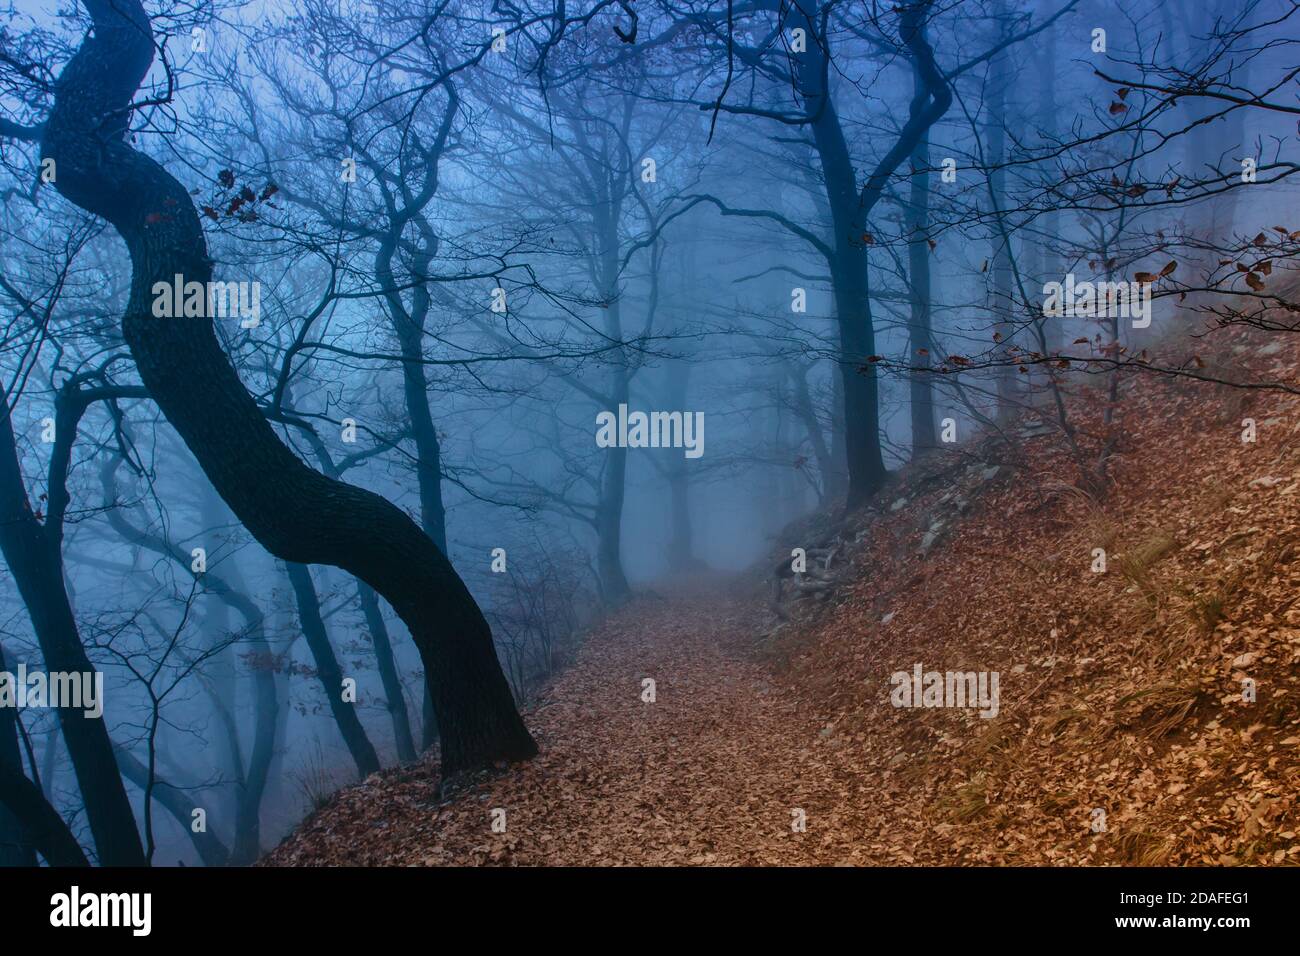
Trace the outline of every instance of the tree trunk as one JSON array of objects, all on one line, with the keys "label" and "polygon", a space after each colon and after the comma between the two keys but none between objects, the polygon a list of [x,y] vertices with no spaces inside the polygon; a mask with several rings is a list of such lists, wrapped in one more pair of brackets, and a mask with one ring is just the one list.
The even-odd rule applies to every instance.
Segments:
[{"label": "tree trunk", "polygon": [[868,359],[875,354],[874,330],[868,291],[866,255],[864,249],[852,247],[847,241],[838,248],[832,274],[839,321],[840,343],[839,371],[842,379],[845,414],[845,451],[849,480],[846,507],[852,509],[865,504],[883,485],[887,476],[879,436],[879,398],[877,370]]},{"label": "tree trunk", "polygon": [[357,587],[359,600],[375,652],[376,664],[386,699],[385,703],[394,728],[394,740],[399,760],[404,763],[414,762],[417,757],[404,693],[392,649],[391,639],[377,597],[372,588],[358,580]]},{"label": "tree trunk", "polygon": [[[122,462],[120,455],[106,458],[100,468],[106,516],[112,528],[127,542],[171,560],[185,573],[196,577],[204,592],[239,614],[244,623],[244,638],[252,654],[247,664],[253,688],[254,723],[252,748],[246,768],[243,763],[232,698],[217,705],[225,710],[235,790],[234,835],[230,863],[244,866],[260,857],[260,813],[276,745],[279,704],[274,668],[274,657],[266,635],[266,619],[260,607],[249,596],[237,561],[224,563],[221,573],[208,569],[198,576],[192,571],[190,555],[163,536],[133,525],[118,506],[116,474]],[[210,512],[207,523],[210,528],[226,523],[226,516]]]},{"label": "tree trunk", "polygon": [[[1005,201],[1006,124],[1008,116],[1006,102],[1010,81],[1010,62],[1006,53],[996,56],[990,68],[988,120],[986,134],[988,145],[987,161],[990,193],[1003,221],[992,237],[992,308],[999,345],[995,347],[1003,363],[995,368],[997,401],[996,419],[1000,423],[1009,422],[1016,416],[1019,395],[1016,368],[1006,360],[1003,351],[1011,346],[1016,335],[1016,326],[1013,317],[1012,276],[1012,229],[1006,220]],[[1003,40],[1008,29],[1005,23],[1005,3],[1000,1],[993,6],[1000,30],[998,40]]]},{"label": "tree trunk", "polygon": [[[202,602],[202,628],[211,650],[205,660],[202,675],[209,696],[217,706],[218,719],[224,731],[224,755],[229,774],[236,787],[222,788],[218,795],[222,819],[234,820],[237,814],[238,786],[244,776],[242,748],[236,714],[238,710],[237,670],[238,662],[230,604],[219,600]],[[220,528],[230,517],[219,498],[210,487],[200,491],[200,519],[205,530]],[[118,747],[119,767],[122,767],[122,749]],[[131,779],[123,769],[123,775]]]},{"label": "tree trunk", "polygon": [[[621,530],[626,491],[628,451],[624,446],[607,449],[596,513],[596,528],[598,537],[597,566],[603,600],[613,607],[630,598],[631,590],[624,571],[621,554]],[[611,342],[622,341],[621,305],[618,281],[620,272],[618,224],[621,212],[621,205],[611,200],[608,193],[603,193],[593,221],[601,244],[597,265],[600,289],[605,302],[605,332]],[[626,350],[619,348],[613,351],[610,394],[613,412],[630,401],[630,377]]]},{"label": "tree trunk", "polygon": [[[47,671],[92,674],[96,672],[83,647],[64,581],[60,537],[50,532],[32,512],[22,478],[7,402],[0,406],[0,514],[0,548],[30,616]],[[147,861],[131,807],[113,755],[113,748],[103,718],[87,718],[83,709],[59,707],[59,718],[101,866],[146,866]],[[56,445],[70,450],[73,434],[56,435]],[[60,423],[75,434],[75,422],[60,414]]]},{"label": "tree trunk", "polygon": [[[1066,260],[1061,233],[1061,214],[1057,204],[1053,202],[1041,221],[1041,235],[1037,238],[1041,267],[1032,291],[1039,292],[1044,281],[1064,281],[1064,267]],[[1059,109],[1056,92],[1057,57],[1055,31],[1047,30],[1040,55],[1040,83],[1041,95],[1038,123],[1054,143],[1057,137]],[[1038,348],[1045,342],[1048,351],[1059,353],[1065,350],[1072,341],[1064,317],[1045,317],[1036,314],[1035,322],[1039,324],[1041,342],[1033,345]],[[1052,373],[1050,367],[1035,374],[1040,384],[1050,384]],[[1044,176],[1051,178],[1056,174],[1051,166],[1044,170]]]},{"label": "tree trunk", "polygon": [[[235,561],[228,568],[232,595],[237,595],[247,609],[244,613],[252,655],[245,663],[252,686],[252,701],[254,709],[252,746],[237,793],[235,822],[230,861],[233,866],[252,864],[261,854],[260,825],[261,810],[275,753],[281,708],[275,672],[275,657],[267,640],[265,618],[260,607],[247,596],[242,576]],[[241,603],[231,602],[238,611]]]},{"label": "tree trunk", "polygon": [[[17,734],[17,722],[14,709],[0,707],[0,866],[35,866],[38,851],[50,866],[89,866],[88,860],[69,827],[38,786],[23,774]],[[0,647],[0,671],[8,670],[4,654]]]},{"label": "tree trunk", "polygon": [[330,641],[321,615],[318,596],[308,568],[301,564],[286,561],[287,573],[296,598],[302,632],[316,666],[317,675],[335,721],[362,778],[380,770],[380,762],[352,703],[343,700],[343,674]]},{"label": "tree trunk", "polygon": [[187,189],[158,164],[125,143],[131,100],[153,59],[152,27],[138,0],[83,0],[96,25],[55,83],[55,104],[45,125],[42,156],[57,161],[57,189],[74,204],[111,222],[125,241],[133,264],[132,286],[122,330],[144,384],[226,503],[260,544],[287,563],[335,565],[364,580],[387,599],[410,629],[428,673],[441,734],[443,771],[452,774],[503,759],[526,759],[537,750],[516,710],[481,611],[437,545],[402,511],[380,496],[313,471],[280,441],[218,344],[210,317],[169,319],[151,315],[154,283],[211,281],[212,268],[199,220]]},{"label": "tree trunk", "polygon": [[0,766],[0,804],[23,821],[25,831],[32,844],[49,865],[55,867],[89,866],[89,862],[67,825],[37,786],[23,774],[5,766]]},{"label": "tree trunk", "polygon": [[[369,630],[375,653],[377,667],[386,697],[386,703],[394,728],[394,739],[399,758],[403,762],[414,762],[416,755],[405,698],[398,673],[390,634],[375,591],[362,580],[356,579],[358,602]],[[321,468],[329,478],[339,479],[341,475],[327,447],[314,430],[307,433],[308,444],[313,448]],[[436,520],[423,522],[426,531],[437,544],[440,539],[445,543],[439,490]],[[426,724],[425,747],[430,746],[435,738],[427,732],[431,703],[425,679]]]},{"label": "tree trunk", "polygon": [[598,539],[597,568],[604,602],[612,606],[620,604],[630,596],[631,590],[623,569],[621,557],[621,526],[625,492],[627,449],[620,447],[608,449],[596,519]]},{"label": "tree trunk", "polygon": [[813,402],[807,379],[812,366],[787,362],[785,368],[792,389],[792,406],[794,414],[807,433],[817,466],[820,479],[818,489],[819,503],[824,503],[831,493],[832,473],[835,468],[832,444],[828,442]]},{"label": "tree trunk", "polygon": [[[0,867],[37,866],[37,859],[33,843],[27,834],[22,818],[12,811],[4,800],[0,797]],[[16,708],[0,707],[0,776],[14,782],[14,774],[24,777],[20,750]],[[8,671],[2,644],[0,645],[0,672]]]},{"label": "tree trunk", "polygon": [[[668,478],[670,501],[670,538],[668,548],[668,560],[672,569],[678,571],[690,570],[701,565],[693,550],[693,531],[690,507],[689,466],[684,456],[672,455],[668,461]],[[686,361],[674,361],[667,368],[667,387],[665,391],[665,408],[689,414],[687,402],[691,366]]]},{"label": "tree trunk", "polygon": [[[444,554],[448,555],[445,510],[441,486],[441,449],[436,427],[430,410],[423,347],[425,325],[430,307],[430,293],[424,284],[414,286],[409,312],[402,300],[391,265],[399,236],[395,232],[386,238],[376,254],[376,275],[387,291],[385,297],[388,315],[400,348],[404,400],[416,450],[416,472],[421,508],[421,526]],[[427,274],[433,258],[432,246],[435,240],[426,224],[421,220],[422,245],[412,268],[416,277]]]},{"label": "tree trunk", "polygon": [[[913,150],[911,159],[912,171],[907,217],[909,264],[909,347],[908,364],[916,368],[909,375],[912,451],[913,460],[938,446],[935,424],[932,373],[919,369],[930,366],[933,353],[931,318],[931,294],[930,251],[927,232],[930,196],[930,172],[929,140],[927,132]],[[924,89],[919,70],[914,69],[915,85],[918,95]]]},{"label": "tree trunk", "polygon": [[[887,476],[880,444],[878,380],[876,369],[867,359],[875,353],[874,329],[869,296],[866,246],[868,241],[860,225],[861,215],[856,173],[823,68],[826,52],[815,42],[799,57],[800,81],[808,109],[814,117],[810,124],[823,175],[834,231],[831,274],[840,341],[838,361],[843,390],[846,464],[849,475],[846,506],[851,509],[866,503],[883,484]],[[810,18],[807,29],[814,32],[816,25]]]},{"label": "tree trunk", "polygon": [[846,497],[848,487],[847,450],[845,438],[843,381],[837,366],[830,371],[831,396],[832,400],[830,438],[830,473],[827,485],[827,497],[830,502],[838,502]]},{"label": "tree trunk", "polygon": [[201,832],[194,832],[192,812],[195,808],[193,802],[181,791],[154,775],[151,782],[149,767],[125,749],[119,747],[116,752],[119,767],[123,775],[143,791],[150,792],[153,800],[165,809],[188,836],[205,866],[214,867],[226,866],[231,860],[229,851],[215,834],[206,829]]}]

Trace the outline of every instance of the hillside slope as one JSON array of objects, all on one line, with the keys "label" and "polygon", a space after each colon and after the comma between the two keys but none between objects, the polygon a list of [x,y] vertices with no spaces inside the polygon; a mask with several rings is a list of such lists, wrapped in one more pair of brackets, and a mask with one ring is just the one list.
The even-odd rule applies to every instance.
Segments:
[{"label": "hillside slope", "polygon": [[[436,760],[379,775],[339,794],[267,858],[266,864],[1286,864],[1300,862],[1300,601],[1300,401],[1295,397],[1138,376],[1124,383],[1120,439],[1104,504],[1074,486],[1070,469],[1046,438],[1029,438],[1016,468],[998,462],[992,441],[975,447],[980,458],[941,458],[902,477],[836,546],[842,574],[816,597],[817,610],[779,623],[769,611],[767,570],[729,585],[638,599],[589,635],[575,665],[557,678],[526,718],[543,754],[443,801],[436,794]],[[922,670],[998,672],[998,714],[986,719],[970,708],[893,706],[891,674]],[[1220,358],[1288,374],[1295,356],[1240,340]],[[798,528],[762,568],[766,570],[800,544]],[[1242,420],[1256,420],[1258,441],[1242,442]],[[505,833],[492,832],[493,809],[505,809]],[[655,680],[655,702],[642,701],[644,678]],[[1106,550],[1106,571],[1093,572],[1095,548]]]}]

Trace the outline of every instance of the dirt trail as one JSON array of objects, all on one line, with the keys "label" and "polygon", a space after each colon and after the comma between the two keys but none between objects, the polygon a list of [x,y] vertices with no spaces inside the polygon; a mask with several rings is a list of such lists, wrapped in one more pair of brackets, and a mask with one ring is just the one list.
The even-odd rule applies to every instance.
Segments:
[{"label": "dirt trail", "polygon": [[[515,863],[520,864],[747,864],[863,862],[858,833],[845,828],[844,792],[831,799],[813,750],[821,725],[750,652],[755,632],[754,611],[734,597],[698,595],[668,599],[639,598],[589,636],[575,663],[556,680],[527,718],[543,750],[539,758],[437,805],[428,765],[383,775],[339,795],[335,804],[308,822],[267,863],[329,862],[363,864]],[[492,810],[505,809],[505,833],[492,833]],[[807,832],[794,829],[796,808],[807,814]],[[642,700],[646,678],[654,680],[654,703]]]},{"label": "dirt trail", "polygon": [[[795,619],[758,641],[771,627],[764,595],[737,583],[697,578],[693,590],[639,598],[598,625],[525,718],[542,748],[538,759],[483,780],[448,801],[438,798],[436,760],[378,775],[339,794],[268,857],[268,864],[754,864],[1279,865],[1300,862],[1300,519],[1300,400],[1257,396],[1247,410],[1236,393],[1212,402],[1202,390],[1145,381],[1127,396],[1125,434],[1106,501],[1095,501],[1069,482],[1077,472],[1054,445],[1040,440],[1026,451],[1032,466],[1017,472],[975,461],[941,482],[900,478],[847,555],[850,574],[814,615]],[[982,716],[968,707],[895,707],[890,676],[921,663],[929,670],[1000,674],[999,711]],[[1258,442],[1243,443],[1238,423],[1248,413],[1262,428]],[[506,832],[492,832],[493,809],[505,810]],[[655,680],[655,703],[641,700],[645,678]],[[792,829],[795,809],[806,813],[806,832]],[[1097,548],[1110,556],[1107,569],[1094,566]],[[928,550],[938,522],[946,536]]]}]

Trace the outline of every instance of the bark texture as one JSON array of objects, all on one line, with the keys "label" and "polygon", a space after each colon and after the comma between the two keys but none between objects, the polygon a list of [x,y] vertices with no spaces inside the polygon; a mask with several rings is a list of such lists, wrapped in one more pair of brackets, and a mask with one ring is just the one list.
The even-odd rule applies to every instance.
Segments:
[{"label": "bark texture", "polygon": [[437,546],[405,513],[380,496],[315,472],[280,441],[219,345],[210,318],[158,319],[152,315],[153,285],[181,275],[185,281],[209,282],[213,272],[198,216],[186,189],[159,164],[126,143],[131,100],[153,61],[154,47],[150,22],[138,0],[83,0],[95,27],[55,83],[55,104],[45,126],[42,155],[57,162],[57,190],[78,206],[109,221],[126,242],[133,266],[131,293],[121,327],[143,383],[235,515],[268,551],[289,562],[336,565],[368,583],[389,601],[411,631],[428,674],[440,728],[444,772],[456,773],[495,761],[530,758],[537,750],[518,714],[492,644],[490,630],[478,606]]},{"label": "bark texture", "polygon": [[[79,412],[67,410],[65,395],[56,411],[56,442],[51,456],[48,513],[44,523],[32,511],[21,472],[7,402],[0,398],[0,548],[29,615],[47,671],[93,674],[95,669],[84,649],[63,577],[61,517],[67,505],[66,470]],[[104,719],[87,717],[82,708],[58,708],[60,723],[101,865],[110,866],[144,866],[147,862],[132,810],[114,758],[112,745]],[[14,779],[12,792],[27,801],[21,782]]]}]

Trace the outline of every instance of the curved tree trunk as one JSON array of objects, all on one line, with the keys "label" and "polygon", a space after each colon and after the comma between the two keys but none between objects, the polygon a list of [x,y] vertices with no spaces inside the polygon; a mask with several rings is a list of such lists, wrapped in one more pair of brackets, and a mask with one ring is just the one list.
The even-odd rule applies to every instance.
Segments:
[{"label": "curved tree trunk", "polygon": [[280,441],[218,344],[210,318],[160,319],[151,315],[155,282],[210,282],[213,267],[189,192],[160,165],[126,144],[131,100],[154,58],[151,24],[138,0],[83,0],[96,25],[55,83],[55,105],[45,125],[41,156],[57,161],[57,190],[78,206],[109,221],[125,240],[133,264],[132,289],[121,327],[145,386],[233,512],[268,551],[289,562],[337,565],[367,582],[388,600],[412,632],[429,677],[441,734],[444,773],[472,769],[498,759],[526,759],[537,750],[516,710],[481,611],[440,550],[405,513],[380,496],[313,471]]}]

